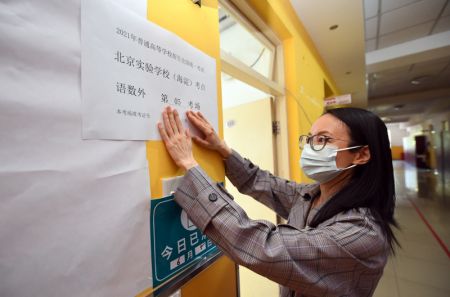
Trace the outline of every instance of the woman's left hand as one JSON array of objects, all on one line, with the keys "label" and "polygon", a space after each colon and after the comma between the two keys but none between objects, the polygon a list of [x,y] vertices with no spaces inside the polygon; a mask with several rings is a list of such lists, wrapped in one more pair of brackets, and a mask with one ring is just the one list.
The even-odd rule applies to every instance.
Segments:
[{"label": "woman's left hand", "polygon": [[166,107],[162,114],[163,116],[163,124],[158,122],[158,127],[161,137],[164,142],[167,149],[174,162],[180,167],[187,170],[198,165],[193,156],[191,136],[188,129],[185,129],[182,124],[177,110],[170,107]]}]

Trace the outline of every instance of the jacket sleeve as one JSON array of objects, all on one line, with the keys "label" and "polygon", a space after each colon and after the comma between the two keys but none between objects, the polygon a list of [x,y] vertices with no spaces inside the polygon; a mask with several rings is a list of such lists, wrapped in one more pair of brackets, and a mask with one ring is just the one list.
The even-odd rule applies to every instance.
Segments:
[{"label": "jacket sleeve", "polygon": [[261,169],[250,161],[242,157],[234,150],[231,155],[225,161],[226,176],[241,193],[248,195],[275,211],[279,215],[285,219],[288,217],[291,207],[302,191],[308,185],[304,184],[300,184],[284,179],[275,176],[269,172]]},{"label": "jacket sleeve", "polygon": [[365,278],[367,282],[377,282],[386,260],[379,255],[384,246],[378,232],[365,220],[358,217],[345,217],[338,222],[320,229],[300,230],[286,224],[277,226],[264,220],[251,220],[220,184],[213,183],[198,165],[188,171],[175,194],[175,199],[187,213],[193,223],[238,264],[242,265],[282,285],[311,296],[335,296],[348,294],[349,282],[359,281],[368,272],[378,276]]}]

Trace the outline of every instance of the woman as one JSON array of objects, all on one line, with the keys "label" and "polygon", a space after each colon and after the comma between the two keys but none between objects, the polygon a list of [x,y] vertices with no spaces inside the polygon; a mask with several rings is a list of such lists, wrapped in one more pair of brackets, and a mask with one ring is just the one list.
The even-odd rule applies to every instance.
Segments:
[{"label": "woman", "polygon": [[163,123],[158,124],[159,131],[169,153],[176,164],[187,171],[175,194],[175,199],[187,213],[192,221],[234,261],[282,285],[280,296],[371,296],[382,274],[390,250],[393,251],[396,240],[390,226],[397,226],[393,216],[395,197],[392,162],[386,127],[378,117],[364,109],[344,108],[328,111],[313,124],[310,135],[300,137],[301,157],[301,167],[307,175],[319,183],[308,185],[280,179],[261,169],[229,148],[218,136],[206,119],[198,112],[187,111],[188,120],[204,135],[192,137],[200,146],[219,152],[224,159],[227,176],[240,192],[251,196],[272,209],[280,216],[287,220],[286,224],[275,225],[264,220],[251,220],[221,185],[212,181],[198,165],[193,156],[191,138],[188,130],[183,128],[177,111],[169,107],[163,111]]}]

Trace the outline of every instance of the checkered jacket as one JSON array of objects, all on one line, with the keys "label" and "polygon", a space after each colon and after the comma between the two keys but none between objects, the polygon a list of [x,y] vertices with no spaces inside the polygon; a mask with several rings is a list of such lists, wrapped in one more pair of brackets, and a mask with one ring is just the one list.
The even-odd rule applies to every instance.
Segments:
[{"label": "checkered jacket", "polygon": [[367,209],[353,209],[339,214],[325,221],[315,228],[307,226],[317,210],[311,208],[311,199],[320,193],[318,185],[299,184],[276,177],[266,171],[260,169],[248,160],[234,152],[225,162],[227,176],[241,193],[249,195],[272,209],[280,216],[287,219],[287,223],[276,225],[264,220],[251,220],[221,184],[213,182],[199,166],[189,169],[175,193],[175,199],[187,213],[191,220],[224,252],[236,262],[280,284],[280,296],[372,296],[387,260],[389,249],[382,232]]}]

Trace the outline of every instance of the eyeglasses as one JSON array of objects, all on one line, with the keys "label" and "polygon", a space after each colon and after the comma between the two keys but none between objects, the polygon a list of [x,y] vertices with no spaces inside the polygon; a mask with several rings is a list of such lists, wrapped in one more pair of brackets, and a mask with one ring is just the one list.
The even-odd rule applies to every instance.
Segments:
[{"label": "eyeglasses", "polygon": [[313,151],[321,151],[326,145],[330,140],[346,141],[350,142],[347,140],[338,139],[323,135],[311,135],[313,136],[305,135],[301,135],[299,138],[299,148],[302,150],[308,143]]}]

